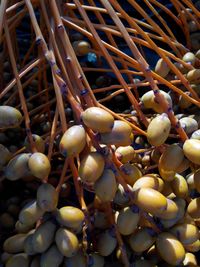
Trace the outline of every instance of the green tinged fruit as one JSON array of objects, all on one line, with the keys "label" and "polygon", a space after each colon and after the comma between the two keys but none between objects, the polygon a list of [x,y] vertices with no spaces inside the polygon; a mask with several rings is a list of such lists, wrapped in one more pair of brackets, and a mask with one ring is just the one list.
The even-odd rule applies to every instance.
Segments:
[{"label": "green tinged fruit", "polygon": [[159,146],[161,145],[165,142],[169,135],[171,128],[171,123],[168,117],[164,112],[163,114],[159,115],[152,120],[148,126],[147,131],[147,138],[149,143],[154,146]]},{"label": "green tinged fruit", "polygon": [[60,152],[63,156],[68,157],[73,157],[81,153],[84,148],[86,144],[86,133],[84,128],[80,125],[75,125],[71,127],[63,134],[59,146]]},{"label": "green tinged fruit", "polygon": [[117,120],[116,121],[115,119],[114,124],[110,132],[108,133],[102,133],[100,136],[100,143],[108,145],[125,146],[129,146],[133,141],[133,135],[131,126],[127,123],[123,121]]},{"label": "green tinged fruit", "polygon": [[113,252],[117,245],[117,240],[115,236],[113,234],[111,230],[106,230],[105,232],[101,233],[97,241],[97,250],[101,256],[105,256],[104,257],[109,255]]},{"label": "green tinged fruit", "polygon": [[16,108],[9,106],[0,106],[0,129],[4,129],[15,128],[19,126],[21,124],[22,120],[22,115],[19,110],[16,109]]},{"label": "green tinged fruit", "polygon": [[140,217],[139,211],[134,211],[134,208],[130,207],[127,207],[121,210],[120,211],[116,219],[117,229],[118,227],[119,232],[123,235],[129,235],[133,233],[136,229],[138,226],[139,221]]},{"label": "green tinged fruit", "polygon": [[37,191],[37,205],[44,211],[49,211],[47,212],[53,211],[56,209],[58,202],[58,197],[59,199],[58,193],[54,187],[50,184],[46,183],[40,186]]},{"label": "green tinged fruit", "polygon": [[148,249],[152,246],[156,239],[155,234],[152,230],[153,229],[146,228],[144,228],[133,234],[129,237],[129,244],[131,248],[134,252],[143,252]]},{"label": "green tinged fruit", "polygon": [[91,108],[87,108],[81,115],[83,121],[86,126],[96,132],[105,133],[106,133],[110,132],[114,124],[114,119],[112,115],[108,112],[101,108],[97,107],[89,107]]},{"label": "green tinged fruit", "polygon": [[60,251],[62,255],[66,257],[70,257],[74,256],[77,252],[79,248],[79,242],[76,235],[72,232],[64,228],[59,228],[56,233],[55,240],[57,246],[59,251]]},{"label": "green tinged fruit", "polygon": [[56,229],[56,225],[50,221],[47,221],[39,226],[34,233],[32,238],[32,242],[34,251],[38,253],[42,253],[46,251],[54,241],[54,237]]},{"label": "green tinged fruit", "polygon": [[99,199],[101,199],[102,202],[105,202],[112,201],[116,193],[117,189],[117,185],[115,176],[112,170],[109,169],[105,169],[103,173],[99,179],[95,182],[94,186],[94,190]]},{"label": "green tinged fruit", "polygon": [[158,237],[156,241],[156,247],[162,259],[166,261],[168,263],[174,266],[178,265],[179,264],[184,260],[185,256],[185,250],[183,246],[179,240],[173,235],[172,234],[167,232],[162,232]]},{"label": "green tinged fruit", "polygon": [[81,161],[79,169],[79,175],[81,179],[84,183],[93,183],[97,181],[102,174],[104,169],[105,163],[103,156],[100,153],[96,152],[90,152],[89,154],[84,157]]},{"label": "green tinged fruit", "polygon": [[41,255],[40,263],[40,267],[59,267],[63,260],[63,256],[60,252],[56,246],[57,245],[52,245],[48,250]]},{"label": "green tinged fruit", "polygon": [[44,154],[39,152],[34,152],[29,159],[28,164],[28,166],[30,170],[31,174],[40,179],[44,179],[44,178],[48,177],[49,173],[50,173],[51,167],[50,163],[48,159]]},{"label": "green tinged fruit", "polygon": [[183,146],[183,150],[185,155],[191,162],[196,164],[199,165],[200,165],[200,140],[194,139],[189,139],[187,140],[186,140]]},{"label": "green tinged fruit", "polygon": [[28,255],[27,255],[24,253],[19,253],[21,254],[16,254],[11,257],[6,263],[5,267],[29,267],[29,259]]},{"label": "green tinged fruit", "polygon": [[167,201],[166,197],[159,192],[153,189],[149,188],[140,188],[142,189],[137,189],[134,193],[134,201],[137,206],[141,209],[145,211],[154,215],[154,214],[158,214],[163,212],[166,209],[167,205]]},{"label": "green tinged fruit", "polygon": [[62,226],[66,227],[74,231],[78,231],[82,228],[85,217],[84,213],[79,209],[75,207],[71,206],[66,206],[61,208],[56,211],[56,219],[58,223]]},{"label": "green tinged fruit", "polygon": [[8,238],[4,241],[3,248],[5,252],[14,254],[18,253],[23,252],[24,246],[24,242],[27,236],[27,234],[17,234],[15,235],[14,235]]},{"label": "green tinged fruit", "polygon": [[44,213],[37,204],[36,201],[33,200],[26,204],[20,212],[19,215],[19,220],[22,224],[27,225],[32,225],[38,220],[39,220]]},{"label": "green tinged fruit", "polygon": [[21,153],[23,154],[19,154],[12,158],[8,163],[5,170],[5,175],[8,180],[14,181],[24,177],[30,175],[30,171],[28,166],[28,162],[31,154],[27,153]]}]

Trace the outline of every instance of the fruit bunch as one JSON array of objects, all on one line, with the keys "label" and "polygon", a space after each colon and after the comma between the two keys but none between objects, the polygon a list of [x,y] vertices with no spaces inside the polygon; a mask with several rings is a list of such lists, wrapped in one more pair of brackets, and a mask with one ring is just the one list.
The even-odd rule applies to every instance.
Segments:
[{"label": "fruit bunch", "polygon": [[[2,74],[0,80],[0,192],[2,196],[0,203],[1,260],[2,266],[9,267],[108,267],[199,266],[198,258],[200,249],[200,172],[200,81],[199,2],[186,1],[171,1],[172,7],[153,0],[143,1],[142,7],[135,1],[126,1],[121,5],[115,0],[106,1],[101,0],[98,5],[92,1],[55,1],[41,0],[5,1],[0,4],[0,41],[3,45],[0,57],[0,70]],[[28,35],[29,39],[20,37],[24,33]],[[182,35],[180,40],[177,31]],[[170,24],[175,26],[171,29]]]}]

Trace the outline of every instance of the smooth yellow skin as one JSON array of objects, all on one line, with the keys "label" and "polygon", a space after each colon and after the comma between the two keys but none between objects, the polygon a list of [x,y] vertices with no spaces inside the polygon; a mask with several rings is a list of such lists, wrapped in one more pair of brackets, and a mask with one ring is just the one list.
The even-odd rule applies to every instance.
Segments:
[{"label": "smooth yellow skin", "polygon": [[91,47],[89,43],[86,41],[82,40],[79,40],[74,42],[73,41],[72,45],[77,56],[82,56],[87,55],[90,51]]},{"label": "smooth yellow skin", "polygon": [[193,252],[198,252],[200,249],[200,240],[199,239],[193,243],[185,245],[184,246],[186,251]]},{"label": "smooth yellow skin", "polygon": [[134,156],[135,152],[132,146],[124,146],[126,147],[121,146],[117,148],[115,152],[117,156],[118,154],[119,158],[119,159],[123,164],[128,162],[132,160]]},{"label": "smooth yellow skin", "polygon": [[127,163],[123,165],[123,176],[125,180],[129,185],[133,186],[136,181],[140,178],[142,177],[142,173],[139,168],[135,165],[133,164]]},{"label": "smooth yellow skin", "polygon": [[54,245],[50,247],[46,252],[42,254],[40,261],[40,267],[59,267],[61,263],[63,260],[63,256],[60,252],[56,246],[57,245]]},{"label": "smooth yellow skin", "polygon": [[84,183],[93,183],[97,181],[102,174],[104,169],[105,163],[104,159],[102,155],[96,152],[91,152],[82,159],[80,164],[79,171],[79,175],[81,179]]},{"label": "smooth yellow skin", "polygon": [[56,213],[56,219],[60,225],[62,225],[75,231],[79,230],[82,227],[85,217],[84,213],[79,209],[75,207],[71,206],[67,206],[60,208]]},{"label": "smooth yellow skin", "polygon": [[59,228],[56,233],[55,240],[57,246],[59,250],[62,254],[63,256],[70,257],[74,256],[77,252],[79,247],[79,242],[76,235],[72,232],[64,228]]},{"label": "smooth yellow skin", "polygon": [[176,204],[178,207],[178,212],[175,218],[173,219],[161,219],[161,222],[165,229],[166,227],[167,229],[171,227],[177,223],[177,222],[183,218],[185,214],[185,210],[186,202],[184,199],[178,198],[176,198],[172,200],[176,203]]},{"label": "smooth yellow skin", "polygon": [[17,234],[15,235],[14,235],[6,239],[3,244],[3,249],[5,252],[14,254],[18,253],[23,252],[24,244],[24,242],[27,236],[27,234]]},{"label": "smooth yellow skin", "polygon": [[120,211],[116,219],[116,223],[119,231],[122,235],[129,235],[133,233],[136,229],[138,225],[140,218],[140,214],[132,211],[130,207],[127,207],[121,210]]},{"label": "smooth yellow skin", "polygon": [[160,114],[162,115],[159,115],[153,119],[152,120],[148,126],[147,131],[147,138],[149,143],[154,146],[159,146],[163,144],[165,142],[169,135],[171,127],[171,123],[167,116],[164,114]]},{"label": "smooth yellow skin", "polygon": [[20,111],[13,107],[9,106],[0,106],[0,129],[5,129],[18,127],[21,123],[23,118],[21,113],[20,112]]},{"label": "smooth yellow skin", "polygon": [[166,261],[168,263],[175,266],[176,265],[180,264],[184,259],[185,257],[185,250],[183,246],[179,240],[173,235],[172,234],[167,232],[163,232],[157,237],[156,244],[157,249],[162,259]]},{"label": "smooth yellow skin", "polygon": [[23,224],[27,225],[31,225],[31,226],[38,220],[39,220],[44,213],[44,211],[40,209],[41,208],[37,205],[36,201],[32,201],[28,203],[23,207],[23,208],[19,214],[19,221]]},{"label": "smooth yellow skin", "polygon": [[110,132],[108,133],[102,133],[100,137],[101,138],[100,142],[103,144],[121,146],[128,146],[132,143],[133,139],[132,129],[129,125],[129,124],[123,121],[117,120],[116,121],[115,119],[114,124]]},{"label": "smooth yellow skin", "polygon": [[27,255],[24,253],[19,253],[21,254],[16,254],[11,257],[6,263],[5,267],[29,267],[29,259],[28,255]]},{"label": "smooth yellow skin", "polygon": [[112,170],[108,169],[105,169],[103,173],[99,179],[95,182],[94,186],[94,190],[99,199],[101,199],[102,202],[105,202],[112,201],[116,193],[117,189],[117,184],[115,176]]},{"label": "smooth yellow skin", "polygon": [[162,179],[158,177],[153,177],[146,175],[148,176],[144,176],[138,179],[133,185],[133,189],[144,188],[151,188],[156,190],[160,192],[162,191],[164,187],[164,183]]},{"label": "smooth yellow skin", "polygon": [[97,107],[91,107],[87,109],[81,114],[81,116],[83,121],[86,126],[94,131],[102,133],[106,133],[111,132],[112,128],[114,124],[114,119],[112,115],[108,112],[101,108]]},{"label": "smooth yellow skin", "polygon": [[28,153],[21,153],[12,158],[9,162],[6,167],[5,174],[6,178],[9,180],[14,181],[26,176],[30,175],[30,171],[28,167],[28,163],[30,156],[30,154]]},{"label": "smooth yellow skin", "polygon": [[167,170],[163,169],[159,166],[158,165],[159,173],[160,175],[163,180],[167,182],[170,182],[174,179],[176,172],[172,170]]},{"label": "smooth yellow skin", "polygon": [[198,170],[194,173],[194,178],[193,176],[194,180],[194,184],[196,190],[198,190],[196,191],[200,193],[200,169]]},{"label": "smooth yellow skin", "polygon": [[187,52],[183,57],[182,60],[187,63],[189,63],[194,66],[196,59],[195,55],[193,55],[195,54],[191,52]]},{"label": "smooth yellow skin", "polygon": [[39,226],[34,233],[32,238],[33,250],[38,253],[42,253],[46,251],[50,246],[52,243],[54,239],[54,234],[56,230],[56,225],[49,221],[47,221]]},{"label": "smooth yellow skin", "polygon": [[166,197],[159,192],[153,189],[149,188],[142,188],[137,190],[133,193],[135,194],[134,201],[136,205],[143,210],[152,214],[157,214],[164,211],[167,207],[167,201]]},{"label": "smooth yellow skin", "polygon": [[137,232],[132,234],[129,239],[129,244],[131,248],[134,252],[143,252],[148,249],[152,246],[156,239],[156,237],[154,237],[150,234],[146,228],[142,229]]},{"label": "smooth yellow skin", "polygon": [[107,256],[111,254],[113,252],[117,245],[117,241],[115,237],[114,238],[108,230],[104,232],[100,234],[100,235],[97,242],[97,249],[98,253],[102,256]]},{"label": "smooth yellow skin", "polygon": [[164,58],[160,58],[157,62],[155,68],[155,72],[162,77],[165,78],[168,74],[170,70],[170,69],[167,64],[163,59]]},{"label": "smooth yellow skin", "polygon": [[194,225],[187,223],[182,223],[184,224],[180,224],[173,227],[170,231],[173,234],[179,239],[182,244],[190,244],[198,240],[199,236],[199,232],[198,228]]},{"label": "smooth yellow skin", "polygon": [[190,216],[195,219],[198,219],[200,216],[200,197],[196,198],[192,199],[192,200],[189,204],[187,208],[187,211]]},{"label": "smooth yellow skin", "polygon": [[86,144],[86,133],[84,128],[80,125],[73,125],[75,126],[70,127],[63,135],[60,142],[59,147],[60,152],[63,156],[68,157],[76,156],[77,155],[83,150]]},{"label": "smooth yellow skin", "polygon": [[188,253],[185,254],[185,258],[183,262],[183,266],[198,266],[197,260],[194,254],[188,252]]},{"label": "smooth yellow skin", "polygon": [[170,220],[175,219],[178,213],[178,206],[173,200],[169,199],[167,199],[167,206],[165,210],[163,212],[158,214],[158,217],[163,219]]},{"label": "smooth yellow skin", "polygon": [[49,173],[50,173],[51,167],[50,163],[47,157],[47,156],[42,153],[38,152],[34,152],[29,159],[28,164],[28,166],[32,174],[33,175],[38,178],[43,179],[47,177],[48,177]]},{"label": "smooth yellow skin", "polygon": [[40,186],[37,191],[37,203],[40,208],[44,211],[50,211],[48,212],[55,210],[57,206],[58,202],[58,193],[54,187],[50,184],[46,183]]},{"label": "smooth yellow skin", "polygon": [[[148,91],[148,92],[144,94],[141,98],[141,100],[145,108],[149,108],[154,110],[155,112],[160,113],[164,112],[163,108],[162,107],[159,103],[156,102],[154,92],[152,91]],[[162,94],[165,99],[168,103],[171,108],[172,105],[172,100],[170,96],[165,92],[161,90],[159,90],[160,94]]]},{"label": "smooth yellow skin", "polygon": [[159,160],[159,167],[164,170],[167,171],[176,171],[176,170],[181,163],[184,158],[184,154],[182,149],[176,144],[171,144],[173,145],[168,146],[164,152],[161,156]]},{"label": "smooth yellow skin", "polygon": [[195,83],[199,81],[200,79],[200,69],[192,69],[194,70],[190,70],[187,74],[186,77],[190,83]]},{"label": "smooth yellow skin", "polygon": [[186,178],[188,186],[190,190],[195,189],[194,178],[194,173],[191,173],[187,175]]},{"label": "smooth yellow skin", "polygon": [[193,139],[189,139],[187,140],[186,140],[183,146],[183,150],[186,157],[193,163],[200,165],[200,140]]},{"label": "smooth yellow skin", "polygon": [[182,176],[178,174],[176,174],[172,182],[171,183],[171,187],[173,191],[176,196],[182,198],[186,198],[188,195],[189,190],[188,189],[188,185],[186,179]]}]

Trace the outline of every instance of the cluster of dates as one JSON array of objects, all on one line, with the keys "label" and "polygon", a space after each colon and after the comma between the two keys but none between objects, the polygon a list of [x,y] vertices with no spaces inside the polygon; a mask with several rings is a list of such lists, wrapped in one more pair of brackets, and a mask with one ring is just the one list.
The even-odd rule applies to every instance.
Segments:
[{"label": "cluster of dates", "polygon": [[[192,136],[181,147],[179,143],[165,144],[173,129],[167,114],[156,110],[159,114],[151,120],[147,129],[147,140],[150,145],[149,159],[158,165],[158,171],[145,174],[143,168],[146,163],[142,161],[142,156],[137,154],[132,145],[134,138],[132,127],[128,121],[115,120],[110,113],[100,107],[91,107],[82,112],[81,117],[82,125],[72,125],[62,136],[59,143],[60,154],[69,159],[79,156],[80,160],[78,171],[83,188],[94,193],[93,210],[88,215],[92,225],[89,229],[95,237],[93,241],[89,240],[89,250],[86,254],[84,247],[83,229],[87,222],[86,214],[81,209],[71,206],[63,206],[58,208],[59,198],[59,193],[54,186],[47,182],[41,183],[36,192],[36,199],[28,202],[19,213],[14,235],[6,239],[3,245],[4,252],[1,257],[7,267],[38,267],[75,266],[79,267],[92,266],[98,267],[113,266],[106,259],[115,252],[118,260],[114,266],[120,266],[125,248],[129,260],[133,266],[198,266],[195,254],[200,248],[199,232],[200,216],[200,172],[197,167],[200,163],[200,143],[198,127],[190,127],[191,119],[185,116],[186,129],[194,129],[187,133]],[[0,156],[1,168],[5,177],[12,181],[31,175],[43,182],[51,173],[51,164],[44,152],[44,140],[35,134],[35,140],[37,152],[31,153],[20,153],[13,156],[5,146],[1,145]],[[0,129],[5,129],[19,126],[22,120],[22,115],[17,109],[7,106],[0,106]],[[143,105],[148,109],[154,100],[153,95],[149,92],[142,96]],[[109,217],[105,210],[108,202],[112,203],[113,224],[109,221]],[[117,231],[121,236],[125,247],[118,247]],[[188,170],[191,165],[194,170],[184,178],[184,173]],[[170,96],[163,91],[164,97],[171,103]],[[26,139],[25,144],[29,150],[31,146]],[[156,101],[151,108],[156,109]],[[119,181],[125,181],[126,187]]]}]

